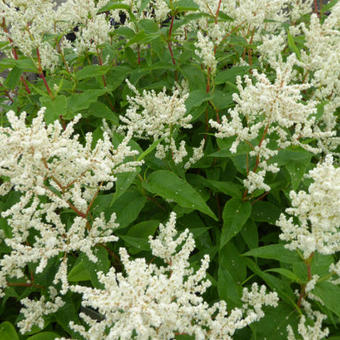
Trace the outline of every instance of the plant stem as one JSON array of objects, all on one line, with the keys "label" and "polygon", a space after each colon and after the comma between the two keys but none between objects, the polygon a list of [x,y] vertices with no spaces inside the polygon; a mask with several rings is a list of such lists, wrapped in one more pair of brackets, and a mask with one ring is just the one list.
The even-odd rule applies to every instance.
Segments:
[{"label": "plant stem", "polygon": [[[18,59],[17,53],[15,49],[13,40],[9,37],[7,38],[12,46],[12,51],[13,57],[15,60],[19,60]],[[31,92],[27,84],[25,77],[22,75],[20,78],[20,79],[24,86],[27,93],[30,94],[31,94]],[[2,25],[1,25],[5,33],[7,34],[9,33],[7,27],[6,28],[5,18],[3,18],[3,22]]]},{"label": "plant stem", "polygon": [[[101,54],[99,50],[98,49],[97,47],[97,53],[100,66],[104,66],[103,65]],[[107,87],[106,79],[104,74],[103,73],[102,78],[104,86],[105,87]]]},{"label": "plant stem", "polygon": [[171,57],[171,58],[173,65],[176,65],[176,60],[175,62],[174,55],[172,50],[172,46],[171,39],[173,26],[174,20],[175,17],[172,14],[171,20],[168,36],[168,47]]},{"label": "plant stem", "polygon": [[38,64],[39,75],[40,77],[43,81],[49,95],[52,100],[54,99],[54,96],[48,84],[44,75],[43,70],[41,64],[41,59],[39,49],[37,46],[36,50],[37,54]]},{"label": "plant stem", "polygon": [[[307,277],[308,281],[312,280],[311,268],[311,264],[314,254],[313,252],[304,262],[305,262],[307,269]],[[306,297],[306,284],[302,284],[304,285],[301,285],[301,289],[297,304],[298,307],[300,307],[303,299]]]},{"label": "plant stem", "polygon": [[[313,5],[314,9],[313,12],[319,17],[320,17],[318,9],[317,0],[314,0],[314,7]],[[323,0],[320,0],[320,4],[322,1]]]}]

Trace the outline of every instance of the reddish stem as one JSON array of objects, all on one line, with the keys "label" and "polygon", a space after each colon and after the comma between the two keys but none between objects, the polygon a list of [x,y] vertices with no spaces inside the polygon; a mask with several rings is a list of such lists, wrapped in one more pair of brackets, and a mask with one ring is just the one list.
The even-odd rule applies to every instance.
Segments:
[{"label": "reddish stem", "polygon": [[168,47],[171,57],[171,58],[173,65],[176,65],[176,60],[175,62],[174,55],[172,50],[172,46],[170,41],[168,41]]},{"label": "reddish stem", "polygon": [[[305,262],[307,269],[307,277],[308,281],[312,280],[311,265],[312,260],[314,255],[314,253],[313,253],[303,262]],[[305,298],[306,294],[306,284],[305,284],[301,286],[301,289],[299,297],[297,302],[297,306],[300,307],[303,299]]]},{"label": "reddish stem", "polygon": [[[97,47],[97,53],[100,66],[103,66],[102,58],[100,53]],[[103,73],[102,78],[104,86],[105,87],[107,87],[106,79],[104,74]]]},{"label": "reddish stem", "polygon": [[[260,148],[268,131],[269,127],[269,122],[266,126],[260,141],[258,145],[259,149]],[[257,155],[256,162],[256,163],[254,167],[253,172],[256,172],[257,169],[260,161],[260,159],[259,155]]]},{"label": "reddish stem", "polygon": [[211,69],[212,68],[208,67],[207,72],[207,80],[206,89],[206,93],[210,92],[210,79]]},{"label": "reddish stem", "polygon": [[5,94],[9,99],[12,103],[13,105],[14,102],[8,91],[7,91],[3,85],[3,84],[0,83],[0,86],[4,88],[4,92]]},{"label": "reddish stem", "polygon": [[[12,53],[15,60],[18,60],[18,56],[14,46],[14,42],[13,41],[9,36],[8,39],[10,43],[12,46]],[[30,94],[31,94],[31,92],[23,75],[20,78],[20,79],[24,86],[27,93]],[[5,18],[3,18],[2,29],[3,27],[4,32],[8,34],[8,31],[6,27]]]},{"label": "reddish stem", "polygon": [[59,52],[61,56],[67,72],[70,74],[71,74],[71,73],[66,60],[63,52],[60,46],[61,42],[61,39],[60,41],[57,45],[58,51]]},{"label": "reddish stem", "polygon": [[64,120],[62,115],[59,115],[60,120],[64,131],[65,129],[66,131],[66,125],[65,120]]},{"label": "reddish stem", "polygon": [[[258,146],[260,148],[264,140],[269,128],[269,124],[268,122],[264,130],[263,134],[259,143]],[[253,172],[256,172],[260,161],[260,159],[259,155],[257,155],[256,160],[255,166],[254,167]],[[248,193],[248,189],[246,189],[243,194],[242,199],[242,200],[246,200],[245,199]],[[247,172],[248,174],[248,169]],[[248,154],[247,155],[248,157]]]},{"label": "reddish stem", "polygon": [[40,288],[40,289],[44,288],[43,286],[34,284],[33,282],[27,282],[29,283],[21,282],[7,282],[7,286],[12,287],[31,287]]},{"label": "reddish stem", "polygon": [[[317,2],[317,0],[314,0],[314,13],[319,17],[318,7]],[[322,0],[319,1],[322,2]]]},{"label": "reddish stem", "polygon": [[[252,48],[249,48],[248,51],[248,63],[250,67],[250,73],[252,73],[251,69],[252,65],[252,50],[253,52]],[[251,38],[249,42],[249,45],[251,45],[253,41],[255,31],[255,27],[252,32]]]},{"label": "reddish stem", "polygon": [[175,58],[174,60],[174,55],[172,50],[172,46],[171,39],[173,26],[174,20],[174,15],[173,17],[172,15],[171,20],[168,36],[168,47],[171,57],[173,65],[176,65]]},{"label": "reddish stem", "polygon": [[137,59],[138,65],[140,65],[141,61],[140,48],[139,44],[138,46],[137,49],[138,61]]},{"label": "reddish stem", "polygon": [[52,93],[51,89],[50,89],[45,77],[43,71],[41,64],[41,60],[39,48],[37,47],[36,49],[38,62],[39,74],[40,77],[43,81],[49,95],[52,100],[54,99],[53,93]]},{"label": "reddish stem", "polygon": [[215,18],[215,24],[217,24],[219,12],[220,10],[222,0],[219,0],[218,6],[216,11]]}]

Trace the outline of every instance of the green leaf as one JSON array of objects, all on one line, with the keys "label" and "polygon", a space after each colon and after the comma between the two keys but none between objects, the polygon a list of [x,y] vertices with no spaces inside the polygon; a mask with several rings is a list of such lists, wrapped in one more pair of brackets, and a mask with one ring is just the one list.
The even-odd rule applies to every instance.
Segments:
[{"label": "green leaf", "polygon": [[195,340],[195,337],[194,336],[186,335],[176,335],[175,339],[178,340]]},{"label": "green leaf", "polygon": [[311,271],[313,274],[317,274],[321,277],[325,275],[329,274],[329,268],[332,263],[334,263],[334,259],[333,255],[324,255],[317,252],[313,255],[311,266]]},{"label": "green leaf", "polygon": [[199,8],[199,6],[192,0],[180,0],[173,3],[174,10],[177,12],[194,11],[198,10]]},{"label": "green leaf", "polygon": [[139,173],[141,168],[137,168],[136,171],[132,172],[120,173],[116,175],[117,180],[116,181],[116,190],[113,196],[112,204],[119,197],[126,192],[130,186],[131,186],[134,181],[134,180]]},{"label": "green leaf", "polygon": [[[135,248],[136,248],[137,252],[142,251],[150,251],[150,246],[148,240],[143,238],[129,236],[127,235],[120,235],[120,238],[124,240],[127,244]],[[136,253],[136,251],[133,251],[133,253]]]},{"label": "green leaf", "polygon": [[23,71],[19,68],[18,67],[14,67],[9,73],[5,80],[4,85],[5,87],[13,90],[19,83],[21,75]]},{"label": "green leaf", "polygon": [[206,91],[204,90],[198,89],[190,92],[189,96],[185,103],[187,110],[187,112],[189,112],[194,108],[202,105],[203,103],[208,101],[212,99],[212,95],[210,93],[206,93]]},{"label": "green leaf", "polygon": [[221,110],[225,109],[229,107],[233,104],[232,93],[230,93],[223,91],[219,90],[215,90],[213,95],[212,102],[215,105],[216,109]]},{"label": "green leaf", "polygon": [[235,236],[239,233],[247,221],[251,213],[251,205],[249,202],[245,202],[240,199],[236,198],[232,198],[225,204],[223,212],[223,224],[220,242],[220,250]]},{"label": "green leaf", "polygon": [[229,244],[219,251],[219,264],[225,268],[227,268],[234,280],[236,284],[240,286],[242,282],[246,279],[247,273],[247,267],[245,259],[240,253],[240,252],[234,244],[233,240]]},{"label": "green leaf", "polygon": [[19,337],[16,331],[14,326],[8,321],[5,321],[0,324],[0,339],[3,340],[19,340]]},{"label": "green leaf", "polygon": [[278,164],[280,166],[288,164],[293,161],[302,162],[308,163],[310,161],[312,154],[302,149],[295,150],[293,149],[285,149],[279,151],[278,155],[273,158]]},{"label": "green leaf", "polygon": [[269,245],[253,249],[243,254],[243,256],[250,256],[276,260],[286,263],[291,263],[300,262],[302,261],[295,251],[291,251],[287,249],[281,244],[271,244],[273,245]]},{"label": "green leaf", "polygon": [[137,161],[141,161],[142,160],[157,147],[157,145],[163,141],[165,137],[161,137],[163,138],[158,139],[151,144],[144,152],[140,154],[137,160]]},{"label": "green leaf", "polygon": [[181,71],[184,77],[188,80],[190,89],[192,91],[198,89],[204,90],[202,91],[205,92],[205,76],[201,69],[198,65],[186,65],[181,67]]},{"label": "green leaf", "polygon": [[42,106],[46,107],[46,111],[44,117],[46,123],[48,124],[52,123],[56,120],[58,120],[60,115],[65,115],[67,110],[67,100],[65,96],[61,95],[56,97],[53,100],[49,97],[40,97],[40,102]]},{"label": "green leaf", "polygon": [[[57,271],[61,263],[60,257],[56,256],[49,259],[47,265],[41,273],[37,273],[34,275],[34,279],[35,283],[39,285],[46,286],[46,287],[51,285]],[[32,272],[34,272],[37,266],[38,266],[38,262],[34,264],[30,264]]]},{"label": "green leaf", "polygon": [[292,188],[293,190],[297,190],[300,184],[302,179],[304,176],[306,172],[307,167],[309,163],[310,162],[300,161],[292,161],[285,165],[290,175],[291,179]]},{"label": "green leaf", "polygon": [[110,2],[103,7],[99,9],[98,14],[112,10],[120,9],[124,9],[128,11],[130,11],[130,6],[126,4],[111,0]]},{"label": "green leaf", "polygon": [[82,260],[79,261],[75,263],[75,264],[68,274],[68,279],[70,282],[74,282],[87,281],[91,280],[91,276],[90,275],[87,267]]},{"label": "green leaf", "polygon": [[281,278],[280,279],[275,276],[272,275],[261,270],[261,269],[255,262],[250,259],[247,258],[246,261],[247,265],[251,271],[265,281],[268,286],[273,290],[277,291],[281,298],[289,304],[296,308],[295,298],[296,300],[296,298],[292,291],[290,286],[290,282]]},{"label": "green leaf", "polygon": [[113,66],[109,65],[103,65],[105,66],[97,65],[88,65],[81,69],[80,71],[76,72],[76,78],[79,80],[81,80],[94,77],[105,75],[110,69]]},{"label": "green leaf", "polygon": [[103,118],[111,122],[115,125],[119,125],[119,120],[115,113],[106,105],[103,103],[98,101],[93,103],[92,103],[84,116],[86,117],[91,116],[93,116],[99,118]]},{"label": "green leaf", "polygon": [[157,220],[147,220],[149,221],[144,221],[134,225],[130,227],[126,235],[132,237],[146,238],[150,235],[153,235],[157,229],[161,221]]},{"label": "green leaf", "polygon": [[[77,114],[80,111],[89,108],[89,106],[93,103],[97,101],[98,97],[102,96],[106,91],[107,90],[101,89],[95,89],[91,90],[87,90],[82,93],[74,94],[67,98],[67,108],[69,112]],[[71,115],[68,113],[66,118],[73,118],[75,114]]]},{"label": "green leaf", "polygon": [[293,309],[291,305],[289,305],[282,301],[279,301],[279,305],[275,308],[271,307],[264,307],[264,317],[259,321],[251,325],[251,327],[254,331],[255,335],[252,339],[271,339],[271,334],[275,340],[287,340],[288,336],[287,331],[287,326],[290,325],[296,330],[299,318],[299,315],[296,310]]},{"label": "green leaf", "polygon": [[122,66],[117,66],[113,68],[107,73],[106,78],[107,83],[110,90],[110,91],[114,91],[117,87],[121,85],[122,83],[127,77],[131,71],[131,68],[126,66],[120,65]]},{"label": "green leaf", "polygon": [[108,252],[105,248],[101,246],[98,246],[93,249],[92,249],[94,254],[97,258],[97,262],[93,262],[88,258],[86,254],[82,253],[81,255],[81,259],[87,269],[89,274],[90,274],[90,279],[94,287],[102,289],[104,287],[102,283],[99,282],[97,275],[98,272],[101,271],[104,273],[107,273],[111,265],[110,261],[108,257]]},{"label": "green leaf", "polygon": [[298,59],[302,58],[301,57],[301,54],[299,49],[298,48],[295,43],[294,38],[290,33],[290,32],[287,28],[287,35],[288,45],[291,51],[295,53]]},{"label": "green leaf", "polygon": [[77,339],[79,339],[79,333],[70,328],[69,323],[72,321],[77,324],[81,323],[80,322],[79,319],[78,314],[73,301],[69,292],[67,295],[63,297],[63,301],[66,303],[55,313],[55,317],[57,322],[62,328],[64,330],[68,333],[73,337]]},{"label": "green leaf", "polygon": [[4,58],[0,60],[0,72],[2,72],[10,68],[11,68],[15,67],[16,63],[16,61],[14,59],[10,58]]},{"label": "green leaf", "polygon": [[335,313],[339,318],[340,316],[340,287],[339,285],[335,285],[329,282],[324,281],[324,282],[317,283],[313,291],[313,295],[314,294],[320,298],[328,309]]},{"label": "green leaf", "polygon": [[114,33],[120,36],[123,36],[129,39],[131,39],[135,34],[135,32],[130,28],[123,26],[116,29],[115,29]]},{"label": "green leaf", "polygon": [[54,340],[56,338],[60,337],[60,335],[54,332],[42,332],[37,334],[36,334],[27,338],[27,340]]},{"label": "green leaf", "polygon": [[146,190],[150,192],[158,195],[166,199],[173,200],[182,207],[186,208],[190,208],[198,210],[206,214],[211,217],[217,221],[217,219],[215,215],[212,211],[206,204],[200,195],[194,190],[190,184],[173,173],[167,170],[159,170],[152,173],[148,178],[146,182],[143,182],[143,186]]},{"label": "green leaf", "polygon": [[329,1],[326,3],[324,2],[321,8],[321,14],[324,15],[324,13],[330,10],[334,5],[338,3],[338,0],[331,0],[333,1]]},{"label": "green leaf", "polygon": [[110,211],[115,211],[117,215],[117,219],[116,222],[120,224],[120,228],[124,228],[128,226],[136,219],[143,208],[146,202],[146,198],[134,187],[132,187],[123,194],[116,199],[114,199],[110,206]]},{"label": "green leaf", "polygon": [[149,43],[154,40],[158,38],[160,38],[160,32],[154,33],[147,33],[144,31],[140,31],[131,39],[129,41],[126,46],[129,46],[136,43],[139,44],[144,44]]},{"label": "green leaf", "polygon": [[264,201],[258,201],[253,205],[252,216],[253,220],[259,222],[267,222],[274,225],[279,218],[281,211],[278,207],[270,202]]},{"label": "green leaf", "polygon": [[294,282],[301,283],[302,283],[302,281],[296,274],[289,270],[284,268],[274,268],[266,270],[266,272],[275,272],[281,274],[281,275],[286,277]]},{"label": "green leaf", "polygon": [[32,60],[33,59],[27,58],[21,58],[15,61],[15,62],[18,68],[20,68],[23,72],[27,72],[38,73],[38,70],[35,64]]},{"label": "green leaf", "polygon": [[250,249],[257,248],[258,246],[259,238],[258,233],[258,229],[256,224],[252,219],[248,219],[241,231],[241,233],[242,237]]},{"label": "green leaf", "polygon": [[204,178],[204,182],[210,187],[214,189],[218,192],[221,192],[225,194],[234,198],[241,198],[242,194],[242,186],[236,183],[228,181],[217,181],[209,179]]},{"label": "green leaf", "polygon": [[240,290],[241,286],[237,284],[236,284],[232,276],[226,267],[222,265],[220,265],[218,270],[218,274],[217,289],[218,290],[219,298],[224,300],[228,302],[228,307],[231,301],[234,307],[235,306],[241,306],[241,298],[240,300],[241,294]]},{"label": "green leaf", "polygon": [[236,66],[224,71],[218,72],[215,79],[215,83],[216,85],[223,84],[227,82],[235,83],[236,79],[238,75],[242,77],[245,74],[249,71],[249,67],[247,66]]},{"label": "green leaf", "polygon": [[143,19],[138,22],[138,26],[140,27],[140,30],[144,30],[147,33],[155,33],[159,32],[159,28],[158,24],[154,21],[149,19]]}]

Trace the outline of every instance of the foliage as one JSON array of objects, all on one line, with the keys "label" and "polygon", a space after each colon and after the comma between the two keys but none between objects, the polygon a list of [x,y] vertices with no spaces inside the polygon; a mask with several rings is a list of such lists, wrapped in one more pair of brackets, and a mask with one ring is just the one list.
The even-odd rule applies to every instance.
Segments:
[{"label": "foliage", "polygon": [[0,80],[1,127],[0,176],[0,339],[166,339],[269,339],[274,333],[276,339],[338,339],[340,323],[340,174],[339,170],[340,54],[340,3],[332,0],[318,11],[311,0],[232,0],[140,0],[68,0],[56,9],[52,1],[3,0],[0,5],[0,48],[5,57],[0,60],[0,71],[8,74]]}]

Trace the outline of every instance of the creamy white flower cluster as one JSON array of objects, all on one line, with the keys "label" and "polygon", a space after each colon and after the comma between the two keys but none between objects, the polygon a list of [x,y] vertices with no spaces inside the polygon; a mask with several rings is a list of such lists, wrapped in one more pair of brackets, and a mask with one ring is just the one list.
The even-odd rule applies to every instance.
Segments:
[{"label": "creamy white flower cluster", "polygon": [[336,118],[334,114],[335,110],[340,107],[340,19],[340,3],[338,2],[332,9],[330,15],[321,23],[319,18],[314,14],[312,15],[309,27],[302,23],[302,32],[305,37],[305,41],[306,51],[301,50],[301,60],[304,64],[304,68],[311,79],[310,81],[315,88],[314,96],[318,101],[325,101],[323,119],[328,129],[333,129],[336,125]]},{"label": "creamy white flower cluster", "polygon": [[[129,88],[135,93],[135,97],[127,96],[129,106],[124,116],[120,115],[120,120],[124,123],[118,127],[118,131],[132,130],[134,135],[138,138],[147,139],[152,139],[153,141],[162,140],[157,146],[156,157],[162,159],[166,157],[167,152],[171,151],[173,160],[177,164],[181,162],[188,154],[185,145],[185,141],[181,141],[179,147],[176,146],[175,137],[180,128],[184,128],[189,129],[193,127],[190,123],[192,116],[187,114],[185,102],[189,95],[186,83],[181,87],[177,84],[172,90],[172,95],[167,95],[165,87],[161,92],[157,93],[153,90],[149,91],[144,90],[142,94],[126,79]],[[193,149],[194,156],[185,164],[187,168],[203,156],[203,148],[204,144],[201,143],[199,147]]]},{"label": "creamy white flower cluster", "polygon": [[[56,121],[48,126],[43,122],[44,109],[41,109],[33,120],[30,126],[26,126],[26,112],[17,117],[11,110],[7,115],[10,127],[0,127],[0,142],[3,146],[0,151],[0,176],[9,179],[1,185],[0,192],[3,196],[13,190],[21,193],[20,200],[2,213],[11,229],[12,235],[4,240],[11,249],[11,253],[4,255],[0,262],[0,295],[11,278],[22,279],[32,284],[32,278],[25,279],[25,271],[28,264],[36,264],[35,274],[43,272],[49,260],[59,258],[59,265],[53,282],[54,286],[61,283],[60,293],[65,295],[68,290],[67,269],[68,254],[75,251],[84,252],[91,261],[96,262],[97,258],[92,249],[96,244],[116,241],[117,237],[111,234],[116,226],[114,212],[107,222],[104,213],[94,219],[91,214],[91,208],[99,191],[111,189],[116,179],[115,174],[133,170],[143,162],[133,161],[123,163],[125,158],[138,154],[127,145],[131,137],[130,133],[115,150],[110,139],[106,133],[93,147],[92,133],[85,134],[85,146],[79,140],[79,135],[73,135],[73,126],[81,117],[77,117],[64,128]],[[60,212],[71,209],[76,216],[65,221]]]},{"label": "creamy white flower cluster", "polygon": [[[86,51],[97,53],[99,48],[105,43],[111,41],[110,33],[114,30],[114,26],[110,24],[109,20],[106,18],[106,14],[97,14],[98,11],[108,3],[108,0],[101,0],[97,1],[91,0],[69,0],[59,6],[56,12],[56,16],[63,27],[64,32],[67,30],[71,31],[77,26],[77,31],[75,32],[76,38],[72,45],[73,48],[75,48],[78,53],[82,53]],[[66,47],[70,47],[70,44],[64,41]]]},{"label": "creamy white flower cluster", "polygon": [[[323,140],[327,141],[336,133],[330,131],[322,132],[316,122],[316,102],[311,100],[304,103],[301,92],[310,88],[311,84],[297,84],[292,82],[295,76],[293,66],[298,63],[294,54],[289,56],[286,62],[280,61],[276,62],[276,80],[272,83],[265,74],[260,74],[255,68],[253,75],[257,81],[254,85],[251,78],[247,74],[244,78],[244,87],[240,77],[237,78],[237,86],[240,94],[234,93],[233,96],[236,106],[228,111],[228,116],[223,116],[221,124],[210,119],[211,126],[217,129],[216,137],[221,138],[237,136],[230,149],[231,152],[236,153],[240,142],[246,142],[249,146],[258,138],[257,145],[253,146],[249,155],[257,158],[254,170],[249,169],[248,175],[244,183],[250,193],[257,189],[270,190],[269,186],[264,183],[264,177],[267,171],[274,173],[280,171],[276,163],[269,164],[269,160],[278,153],[278,148],[284,149],[291,145],[299,146],[313,153],[318,153],[325,149]],[[301,142],[307,138],[313,138],[318,141],[319,147]],[[276,140],[277,146],[273,148],[269,143],[271,139]]]},{"label": "creamy white flower cluster", "polygon": [[281,228],[280,239],[289,242],[284,246],[291,250],[298,250],[302,252],[304,258],[306,259],[314,252],[318,252],[325,255],[332,254],[340,251],[340,172],[340,168],[334,166],[332,156],[328,155],[324,162],[318,164],[314,169],[310,171],[308,176],[313,179],[313,183],[309,187],[308,192],[300,191],[297,193],[291,190],[290,195],[292,207],[286,209],[286,213],[291,215],[288,219],[286,215],[282,214],[276,224]]},{"label": "creamy white flower cluster", "polygon": [[[97,53],[99,48],[103,44],[111,41],[110,33],[114,28],[106,17],[106,14],[97,14],[98,10],[108,3],[108,0],[68,0],[60,5],[57,9],[54,0],[42,0],[22,1],[18,0],[10,1],[0,1],[0,20],[4,23],[0,32],[2,40],[11,42],[10,46],[21,51],[25,56],[32,57],[38,52],[39,53],[40,65],[36,65],[38,69],[49,70],[53,72],[59,61],[59,49],[69,48],[73,48],[79,53],[86,51]],[[76,33],[76,39],[72,44],[64,38],[60,40],[59,47],[54,46],[54,41],[48,41],[47,36],[52,35],[64,35],[73,31],[76,26],[79,27]],[[14,57],[13,52],[10,48],[7,52],[11,57]]]},{"label": "creamy white flower cluster", "polygon": [[174,338],[176,334],[185,334],[194,335],[196,339],[230,339],[236,330],[242,328],[263,317],[263,305],[276,306],[278,299],[276,292],[267,294],[264,285],[260,289],[255,283],[250,290],[244,289],[242,300],[244,304],[242,308],[235,308],[228,313],[224,301],[217,302],[211,307],[203,300],[202,295],[210,284],[205,278],[210,257],[205,256],[199,269],[195,272],[190,266],[189,257],[195,246],[193,236],[188,229],[178,235],[175,226],[177,216],[173,212],[165,226],[161,224],[159,234],[156,238],[149,237],[149,241],[153,255],[163,260],[166,265],[162,266],[147,262],[144,258],[130,260],[126,250],[121,247],[120,256],[124,269],[124,273],[117,273],[113,267],[107,274],[98,273],[99,280],[105,286],[102,290],[78,285],[70,287],[72,291],[82,294],[82,306],[96,309],[104,318],[100,321],[94,320],[83,313],[81,316],[88,325],[89,329],[71,322],[70,327],[78,332],[86,339],[132,339],[134,335],[138,339],[167,339]]},{"label": "creamy white flower cluster", "polygon": [[[299,336],[298,339],[302,338],[304,340],[323,340],[328,336],[329,332],[329,328],[322,329],[322,323],[327,317],[327,316],[315,310],[312,318],[313,324],[306,324],[306,318],[303,314],[300,318],[298,326],[298,332]],[[288,324],[287,329],[288,335],[287,340],[295,340],[297,339],[291,326]]]},{"label": "creamy white flower cluster", "polygon": [[57,296],[55,290],[51,295],[53,301],[46,301],[45,296],[41,296],[39,300],[33,300],[29,298],[25,298],[20,301],[24,307],[20,310],[24,317],[20,322],[16,323],[20,330],[23,334],[30,331],[33,325],[37,325],[40,329],[44,329],[44,316],[57,312],[65,304],[61,297]]},{"label": "creamy white flower cluster", "polygon": [[206,24],[205,34],[201,32],[203,31],[199,29],[197,32],[197,42],[194,44],[196,48],[194,53],[201,58],[204,65],[208,70],[209,73],[213,75],[216,73],[217,61],[215,56],[215,52],[217,47],[221,42],[226,33],[226,28],[224,24],[216,23]]},{"label": "creamy white flower cluster", "polygon": [[[49,42],[45,39],[45,35],[50,34],[56,34],[60,33],[55,25],[57,20],[54,9],[55,5],[54,1],[48,1],[34,0],[30,1],[12,0],[5,0],[0,2],[0,20],[3,25],[0,30],[0,39],[3,41],[10,41],[10,46],[21,51],[25,56],[32,57],[36,52],[37,48],[39,48],[42,69],[54,69],[58,62],[58,53]],[[14,58],[12,49],[5,50],[3,51]]]},{"label": "creamy white flower cluster", "polygon": [[[293,191],[290,192],[291,204],[293,207],[286,209],[286,214],[281,214],[279,219],[275,224],[281,228],[280,238],[288,243],[284,246],[291,250],[295,250],[300,251],[306,261],[309,261],[313,256],[315,252],[326,255],[334,254],[340,251],[340,168],[334,166],[332,155],[327,155],[324,161],[319,163],[313,170],[309,171],[308,175],[313,181],[308,188],[308,192],[302,191],[297,192]],[[317,296],[313,294],[315,286],[320,278],[319,275],[312,275],[304,288],[305,297],[301,298],[301,305],[308,316],[308,322],[305,315],[301,315],[298,327],[298,333],[300,337],[305,340],[313,339],[318,340],[324,339],[329,333],[328,328],[322,328],[322,322],[328,317],[318,311],[313,311],[311,303],[306,300],[316,301],[323,304],[322,300]],[[334,275],[340,276],[340,260],[337,264],[332,263],[329,268],[330,273]],[[287,326],[288,340],[294,340],[296,339],[292,326]],[[339,284],[340,280],[332,280],[331,277],[328,281],[334,284]]]},{"label": "creamy white flower cluster", "polygon": [[[120,3],[129,7],[130,10],[133,14],[138,20],[143,19],[150,19],[159,23],[165,20],[170,12],[169,3],[163,0],[151,0],[147,2],[140,0],[121,0]],[[116,22],[120,22],[120,13],[126,13],[126,19],[123,25],[135,30],[137,28],[134,22],[130,21],[130,17],[127,10],[123,9],[109,11]]]}]

